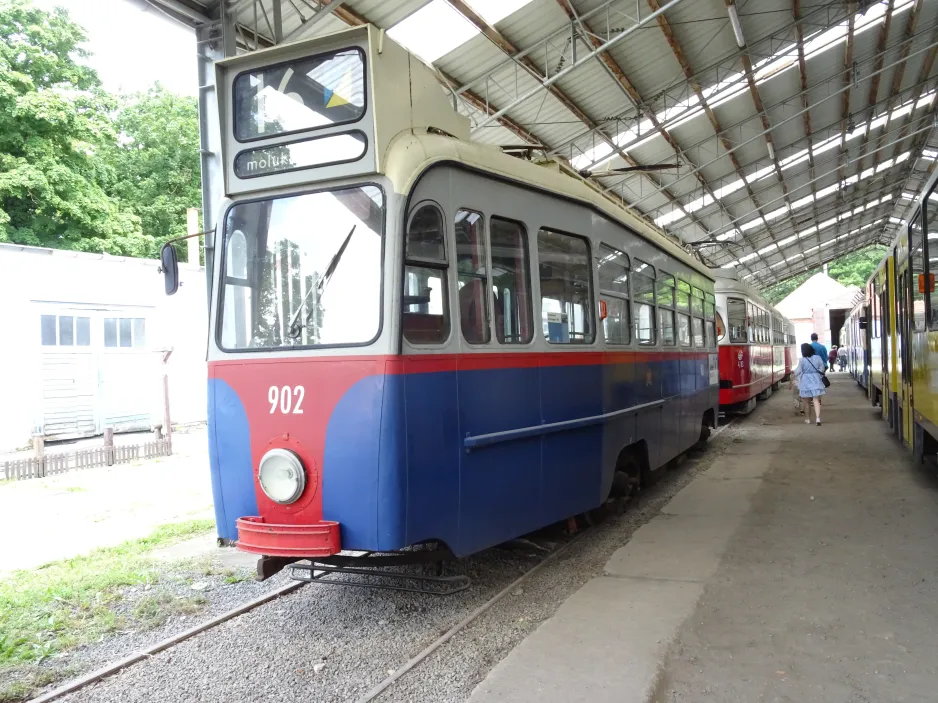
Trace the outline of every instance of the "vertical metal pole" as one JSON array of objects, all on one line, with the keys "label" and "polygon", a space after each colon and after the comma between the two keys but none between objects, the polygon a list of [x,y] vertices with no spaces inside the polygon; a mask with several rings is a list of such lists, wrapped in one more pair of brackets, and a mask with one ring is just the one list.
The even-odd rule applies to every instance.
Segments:
[{"label": "vertical metal pole", "polygon": [[283,40],[282,11],[281,0],[273,0],[273,8],[274,40],[275,44],[281,44]]},{"label": "vertical metal pole", "polygon": [[214,62],[219,59],[235,55],[235,33],[226,2],[220,2],[220,23],[196,28],[199,91],[198,95],[202,194],[202,227],[205,232],[204,251],[208,304],[210,304],[212,295],[214,256],[214,236],[216,211],[224,192],[224,167],[221,154],[221,139],[217,90],[215,84],[215,73]]}]

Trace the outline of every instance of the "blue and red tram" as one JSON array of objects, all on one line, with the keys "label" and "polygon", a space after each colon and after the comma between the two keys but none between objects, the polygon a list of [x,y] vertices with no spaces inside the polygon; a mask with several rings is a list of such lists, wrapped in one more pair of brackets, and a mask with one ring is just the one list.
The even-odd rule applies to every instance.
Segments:
[{"label": "blue and red tram", "polygon": [[758,400],[766,398],[779,388],[781,382],[788,379],[799,356],[796,349],[793,324],[772,307],[750,286],[738,280],[735,273],[721,269],[716,271],[716,297],[721,330],[719,342],[720,408],[726,412],[751,412]]},{"label": "blue and red tram", "polygon": [[644,221],[555,163],[539,165],[469,141],[468,122],[454,111],[426,67],[372,27],[361,28],[219,62],[226,190],[214,243],[209,350],[210,455],[218,534],[246,551],[285,560],[325,558],[342,550],[392,551],[427,542],[441,543],[461,557],[604,504],[619,472],[645,477],[706,437],[718,418],[716,303],[712,273]]}]

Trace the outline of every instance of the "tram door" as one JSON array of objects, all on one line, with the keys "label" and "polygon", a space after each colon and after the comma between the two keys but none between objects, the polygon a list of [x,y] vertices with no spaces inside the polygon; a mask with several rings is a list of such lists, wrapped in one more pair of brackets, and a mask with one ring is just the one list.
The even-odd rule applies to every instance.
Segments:
[{"label": "tram door", "polygon": [[887,419],[890,426],[894,425],[893,411],[890,406],[891,400],[891,381],[889,372],[891,361],[891,351],[890,347],[891,337],[889,333],[892,312],[889,307],[889,295],[890,279],[888,273],[888,263],[884,271],[884,275],[879,298],[879,308],[880,312],[879,331],[881,347],[882,397],[882,416]]},{"label": "tram door", "polygon": [[912,442],[911,416],[912,412],[912,376],[910,343],[912,338],[910,326],[911,314],[911,273],[908,259],[899,270],[898,304],[899,312],[897,332],[900,352],[898,361],[901,367],[900,386],[898,394],[900,434],[904,441],[911,446]]}]

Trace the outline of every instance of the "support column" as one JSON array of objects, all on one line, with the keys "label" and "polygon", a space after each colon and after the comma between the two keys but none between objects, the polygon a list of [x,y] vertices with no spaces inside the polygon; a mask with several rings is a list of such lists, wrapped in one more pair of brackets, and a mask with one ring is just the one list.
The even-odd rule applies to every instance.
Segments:
[{"label": "support column", "polygon": [[226,2],[221,2],[219,21],[196,27],[199,120],[202,203],[202,231],[205,231],[204,253],[208,301],[210,305],[213,281],[215,217],[224,191],[224,165],[222,161],[221,138],[217,92],[215,84],[215,61],[236,54],[234,24]]}]

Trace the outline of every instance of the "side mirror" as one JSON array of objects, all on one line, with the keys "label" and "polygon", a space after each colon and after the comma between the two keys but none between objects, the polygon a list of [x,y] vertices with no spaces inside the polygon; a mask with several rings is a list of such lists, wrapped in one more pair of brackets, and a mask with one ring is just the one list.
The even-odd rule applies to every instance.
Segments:
[{"label": "side mirror", "polygon": [[179,285],[178,262],[177,254],[172,244],[168,243],[161,248],[160,256],[161,264],[159,270],[164,276],[165,292],[166,295],[172,295],[177,292]]}]

